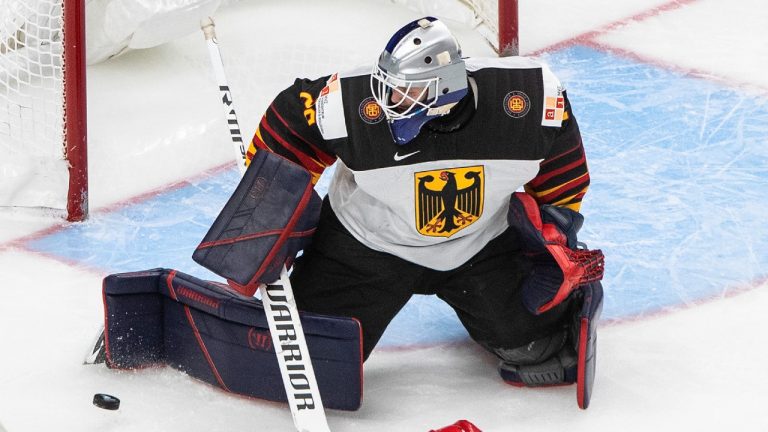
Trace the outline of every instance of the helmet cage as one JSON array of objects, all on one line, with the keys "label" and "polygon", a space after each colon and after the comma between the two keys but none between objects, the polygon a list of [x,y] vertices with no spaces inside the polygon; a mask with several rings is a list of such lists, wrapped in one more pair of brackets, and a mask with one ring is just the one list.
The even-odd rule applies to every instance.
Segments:
[{"label": "helmet cage", "polygon": [[370,73],[370,88],[372,96],[381,108],[388,120],[389,127],[396,144],[401,145],[407,144],[419,134],[422,126],[432,119],[448,114],[454,105],[467,94],[467,75],[466,66],[461,56],[460,46],[445,24],[433,17],[424,17],[407,24],[393,35]]},{"label": "helmet cage", "polygon": [[[438,95],[439,76],[423,79],[406,79],[388,73],[377,64],[376,64],[372,73],[372,78],[370,82],[373,97],[382,109],[388,120],[392,121],[409,118],[423,111],[432,107],[437,103]],[[398,102],[392,102],[392,93],[398,93],[401,97]],[[413,89],[421,89],[416,97],[410,96]],[[411,103],[406,108],[401,108],[407,100]]]}]

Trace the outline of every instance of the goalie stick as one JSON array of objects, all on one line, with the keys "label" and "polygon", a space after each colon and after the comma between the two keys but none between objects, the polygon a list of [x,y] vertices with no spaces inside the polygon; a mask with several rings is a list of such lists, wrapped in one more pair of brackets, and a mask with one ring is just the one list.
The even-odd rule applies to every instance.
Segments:
[{"label": "goalie stick", "polygon": [[211,17],[201,20],[201,29],[204,33],[212,66],[221,96],[221,100],[224,108],[228,126],[235,154],[235,159],[242,175],[247,168],[246,159],[246,149],[242,136],[228,83],[226,77],[215,31],[215,25]]},{"label": "goalie stick", "polygon": [[[275,351],[295,428],[300,432],[330,432],[312,364],[287,271],[284,265],[279,279],[273,283],[259,286]],[[246,153],[231,95],[226,79],[212,19],[208,18],[201,21],[201,29],[205,35],[211,61],[225,108],[227,122],[241,176],[247,170]],[[102,326],[90,352],[86,357],[84,364],[97,364],[106,362],[106,352],[104,327]],[[289,345],[279,337],[281,330],[283,335],[288,331],[292,336]],[[278,326],[276,317],[282,322]]]},{"label": "goalie stick", "polygon": [[83,363],[84,365],[97,364],[105,363],[106,359],[106,350],[105,341],[104,326],[102,325],[95,339],[90,352],[85,358]]},{"label": "goalie stick", "polygon": [[[299,317],[287,271],[284,265],[279,280],[267,285],[261,285],[259,288],[266,313],[272,339],[295,427],[300,432],[330,432],[307,346],[304,332]],[[236,160],[242,176],[246,172],[246,153],[229,86],[227,82],[215,32],[215,25],[211,17],[201,21],[201,28],[205,36],[213,69],[221,92],[230,134],[236,155]],[[285,331],[286,326],[291,327],[296,338],[288,345],[280,339],[276,317],[281,321],[280,327]]]}]

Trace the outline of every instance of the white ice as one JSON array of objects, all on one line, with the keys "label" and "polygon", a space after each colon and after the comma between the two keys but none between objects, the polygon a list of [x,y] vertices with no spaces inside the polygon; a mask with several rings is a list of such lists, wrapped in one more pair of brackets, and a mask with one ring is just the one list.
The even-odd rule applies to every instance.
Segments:
[{"label": "white ice", "polygon": [[[767,365],[768,283],[754,280],[733,295],[632,321],[603,325],[600,330],[598,371],[592,404],[586,412],[577,409],[574,388],[519,389],[508,386],[496,376],[496,360],[471,343],[420,349],[375,351],[365,366],[364,406],[357,412],[328,411],[332,431],[426,431],[466,418],[485,431],[733,430],[768,431],[768,370]],[[80,365],[101,318],[101,272],[22,249],[13,241],[61,222],[54,218],[19,211],[0,214],[0,430],[21,431],[292,431],[291,415],[285,405],[234,397],[169,369],[122,372]],[[88,68],[90,168],[92,218],[99,218],[99,210],[232,161],[231,150],[202,36],[195,34],[152,49],[136,51]],[[250,135],[271,98],[298,76],[317,76],[374,59],[393,31],[417,14],[384,1],[337,0],[333,2],[262,0],[234,5],[217,14],[217,30],[243,130]],[[633,52],[644,60],[753,90],[767,89],[768,44],[763,36],[768,19],[768,8],[762,0],[679,0],[679,6],[644,20],[614,27],[598,36],[599,44]],[[522,53],[536,51],[671,2],[659,0],[614,1],[522,1]],[[468,56],[492,55],[490,49],[472,30],[456,25],[455,30]],[[94,392],[110,393],[122,399],[121,409],[113,413],[93,407],[90,402]]]}]

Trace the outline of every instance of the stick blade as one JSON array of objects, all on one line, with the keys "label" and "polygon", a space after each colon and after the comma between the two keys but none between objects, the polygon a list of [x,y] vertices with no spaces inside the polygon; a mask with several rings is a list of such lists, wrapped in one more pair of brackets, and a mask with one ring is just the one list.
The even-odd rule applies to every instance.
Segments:
[{"label": "stick blade", "polygon": [[83,363],[84,365],[101,364],[106,362],[106,352],[105,339],[104,328],[101,328],[97,336],[90,352],[85,358]]}]

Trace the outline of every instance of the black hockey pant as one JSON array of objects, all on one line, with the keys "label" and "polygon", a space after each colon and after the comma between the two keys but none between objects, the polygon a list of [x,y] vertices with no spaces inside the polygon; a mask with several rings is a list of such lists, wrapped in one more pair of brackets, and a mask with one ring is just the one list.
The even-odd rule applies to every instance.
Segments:
[{"label": "black hockey pant", "polygon": [[567,302],[539,316],[535,316],[526,310],[520,299],[521,280],[531,266],[518,250],[518,243],[513,234],[507,232],[496,238],[466,263],[450,271],[439,271],[423,267],[389,254],[372,250],[359,242],[343,227],[325,199],[319,224],[311,245],[296,262],[291,278],[297,305],[300,310],[338,316],[354,317],[362,323],[364,358],[368,357],[390,322],[413,294],[434,294],[449,304],[474,340],[490,351],[496,348],[515,348],[562,330],[567,323]]}]

